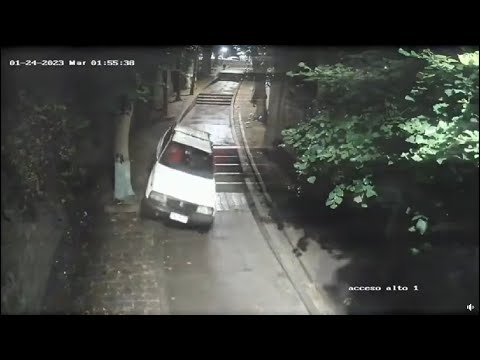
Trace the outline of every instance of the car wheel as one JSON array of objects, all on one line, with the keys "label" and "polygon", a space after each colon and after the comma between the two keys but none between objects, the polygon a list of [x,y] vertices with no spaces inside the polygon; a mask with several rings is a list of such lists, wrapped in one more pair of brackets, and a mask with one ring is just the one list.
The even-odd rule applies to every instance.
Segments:
[{"label": "car wheel", "polygon": [[199,232],[202,233],[208,233],[212,229],[214,221],[212,220],[210,223],[206,224],[202,224],[199,229]]}]

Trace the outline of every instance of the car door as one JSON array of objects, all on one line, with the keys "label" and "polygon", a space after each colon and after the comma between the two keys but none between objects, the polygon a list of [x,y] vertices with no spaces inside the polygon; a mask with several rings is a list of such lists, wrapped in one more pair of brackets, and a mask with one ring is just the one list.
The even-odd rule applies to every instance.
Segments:
[{"label": "car door", "polygon": [[162,152],[162,151],[168,143],[170,139],[173,134],[174,126],[173,126],[168,129],[159,142],[157,146],[156,155],[156,160],[158,160]]},{"label": "car door", "polygon": [[173,134],[174,128],[176,126],[172,126],[166,131],[160,140],[157,146],[156,152],[152,159],[151,165],[149,168],[149,175],[147,184],[146,195],[147,196],[152,188],[155,169],[155,165],[159,159],[163,151],[168,144]]}]

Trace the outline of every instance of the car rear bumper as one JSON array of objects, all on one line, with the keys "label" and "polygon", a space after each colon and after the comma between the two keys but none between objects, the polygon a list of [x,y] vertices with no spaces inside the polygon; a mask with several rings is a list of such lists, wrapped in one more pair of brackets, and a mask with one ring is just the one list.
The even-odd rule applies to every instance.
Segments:
[{"label": "car rear bumper", "polygon": [[188,216],[188,220],[187,225],[195,225],[208,226],[212,224],[214,220],[214,215],[209,215],[197,213],[196,212],[189,214],[184,213],[180,212],[176,209],[172,209],[165,205],[160,204],[149,199],[144,198],[142,202],[142,209],[147,212],[151,216],[156,218],[169,219],[170,212],[175,212],[183,215]]}]

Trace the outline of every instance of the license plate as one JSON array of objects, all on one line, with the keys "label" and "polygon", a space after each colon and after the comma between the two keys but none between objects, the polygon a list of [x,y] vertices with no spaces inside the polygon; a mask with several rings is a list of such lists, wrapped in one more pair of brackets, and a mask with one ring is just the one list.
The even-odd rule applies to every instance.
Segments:
[{"label": "license plate", "polygon": [[188,221],[188,216],[186,216],[172,212],[169,217],[170,217],[170,219],[183,223],[187,223]]}]

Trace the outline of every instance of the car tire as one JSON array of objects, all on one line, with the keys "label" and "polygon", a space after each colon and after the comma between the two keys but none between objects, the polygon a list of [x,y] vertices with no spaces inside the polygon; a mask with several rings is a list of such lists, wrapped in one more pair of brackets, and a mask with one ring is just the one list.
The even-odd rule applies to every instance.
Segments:
[{"label": "car tire", "polygon": [[214,222],[213,220],[207,224],[202,224],[199,229],[199,232],[202,233],[209,233],[213,227]]}]

